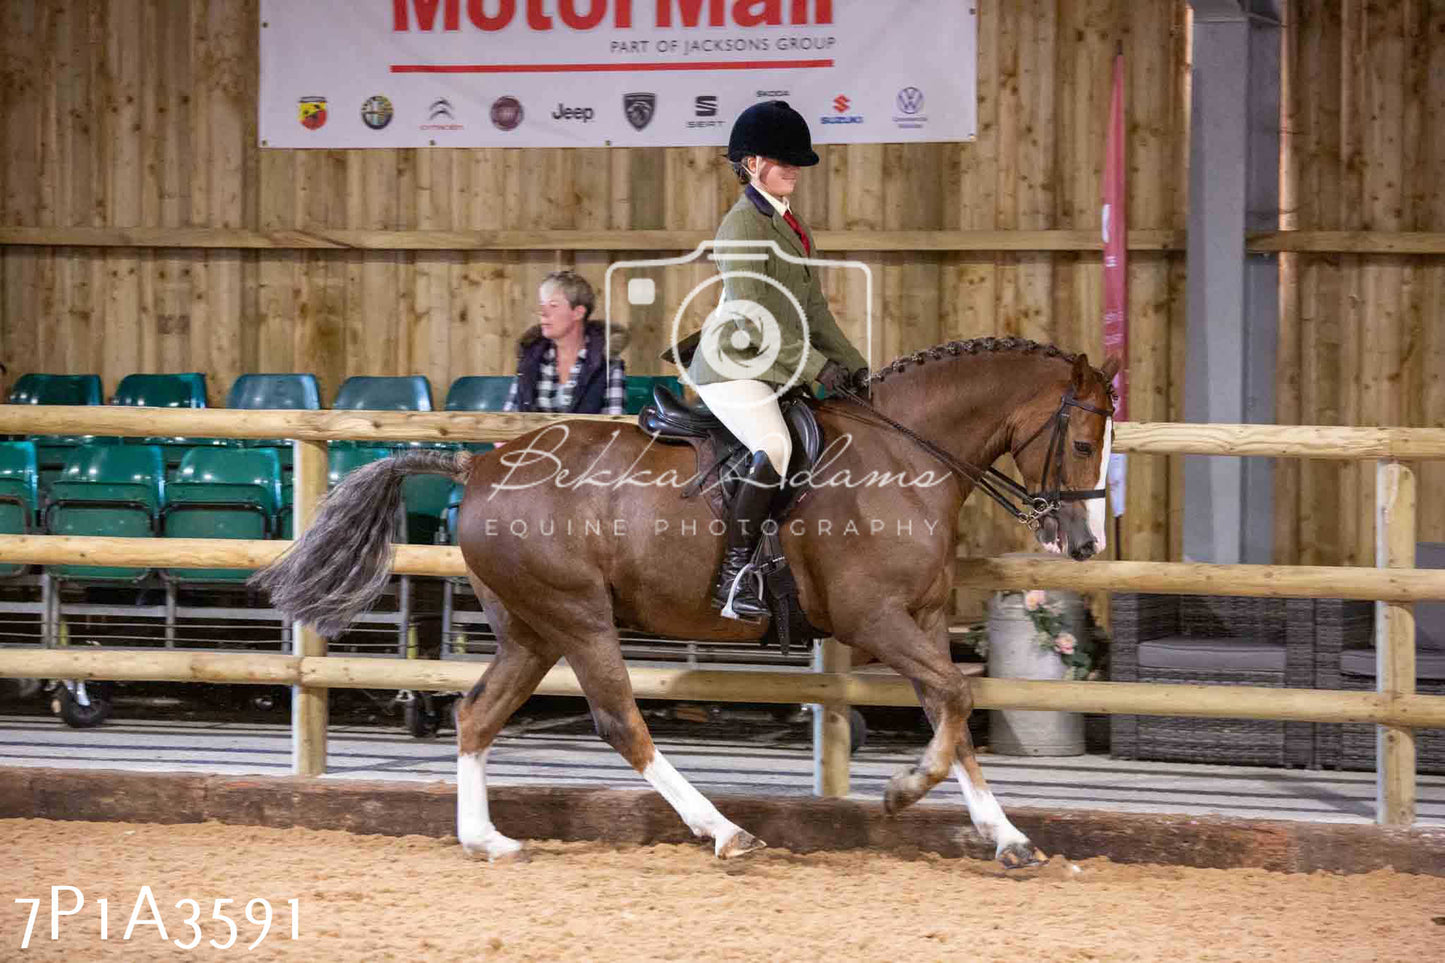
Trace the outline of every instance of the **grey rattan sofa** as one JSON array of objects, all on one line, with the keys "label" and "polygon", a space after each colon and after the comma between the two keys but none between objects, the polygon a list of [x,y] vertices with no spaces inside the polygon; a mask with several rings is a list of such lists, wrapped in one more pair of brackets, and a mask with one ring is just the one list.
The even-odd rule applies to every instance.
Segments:
[{"label": "grey rattan sofa", "polygon": [[[1112,681],[1291,687],[1315,686],[1315,647],[1314,604],[1309,600],[1119,593],[1111,597],[1113,639],[1110,654],[1110,677]],[[1315,727],[1311,724],[1228,719],[1116,715],[1111,717],[1111,753],[1117,758],[1205,763],[1307,767],[1315,764]]]},{"label": "grey rattan sofa", "polygon": [[[1364,691],[1376,689],[1376,652],[1374,644],[1374,603],[1328,599],[1316,603],[1316,683],[1319,688]],[[1445,602],[1416,603],[1416,691],[1427,694],[1445,695]],[[1316,726],[1316,752],[1319,765],[1331,768],[1373,770],[1376,765],[1376,729],[1373,725],[1353,724]],[[1416,731],[1417,772],[1445,773],[1445,729]],[[1418,543],[1416,568],[1445,568],[1445,543]]]}]

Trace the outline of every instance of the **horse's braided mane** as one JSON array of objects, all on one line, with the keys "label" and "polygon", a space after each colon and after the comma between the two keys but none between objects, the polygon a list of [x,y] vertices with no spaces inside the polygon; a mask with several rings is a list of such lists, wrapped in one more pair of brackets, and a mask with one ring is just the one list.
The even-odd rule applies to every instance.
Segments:
[{"label": "horse's braided mane", "polygon": [[[1058,358],[1072,365],[1078,358],[1077,354],[1066,353],[1056,346],[1018,337],[995,338],[991,336],[966,340],[955,340],[910,354],[901,356],[876,370],[869,380],[882,383],[889,374],[900,374],[906,371],[909,365],[920,365],[929,360],[935,360],[967,354],[971,355],[1009,352],[1023,354],[1039,354],[1051,358]],[[1110,396],[1114,401],[1113,385],[1108,384]],[[1103,373],[1094,367],[1094,372],[1103,380]]]}]

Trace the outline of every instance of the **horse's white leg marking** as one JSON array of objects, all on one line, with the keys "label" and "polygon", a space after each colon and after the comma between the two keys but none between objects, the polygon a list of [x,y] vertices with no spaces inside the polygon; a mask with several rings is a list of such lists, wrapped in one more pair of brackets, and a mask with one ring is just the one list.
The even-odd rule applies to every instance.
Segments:
[{"label": "horse's white leg marking", "polygon": [[485,763],[488,749],[478,753],[458,754],[457,836],[467,855],[486,857],[490,861],[510,855],[521,849],[521,843],[505,836],[498,831],[490,820],[485,777]]},{"label": "horse's white leg marking", "polygon": [[715,853],[721,857],[725,848],[742,830],[727,819],[673,767],[660,751],[654,749],[652,760],[645,767],[642,774],[658,793],[666,799],[696,836],[709,836],[715,840]]},{"label": "horse's white leg marking", "polygon": [[[1107,496],[1087,501],[1088,528],[1096,543],[1096,555],[1103,555],[1107,542],[1106,508],[1108,504]],[[1107,482],[1107,474],[1112,451],[1112,441],[1113,425],[1112,418],[1107,418],[1099,477],[1095,486],[1095,490],[1105,490]]]},{"label": "horse's white leg marking", "polygon": [[1004,850],[1017,844],[1030,849],[1032,844],[1006,817],[993,794],[987,789],[980,790],[973,785],[966,771],[960,763],[956,762],[952,766],[952,771],[959,783],[974,827],[987,839],[996,842],[996,855],[1002,854]]}]

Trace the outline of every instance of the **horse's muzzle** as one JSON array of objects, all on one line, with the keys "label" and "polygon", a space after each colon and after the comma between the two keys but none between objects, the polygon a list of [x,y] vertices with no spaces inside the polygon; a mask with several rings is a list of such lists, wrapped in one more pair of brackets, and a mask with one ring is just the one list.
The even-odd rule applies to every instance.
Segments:
[{"label": "horse's muzzle", "polygon": [[1070,549],[1070,557],[1077,561],[1084,561],[1093,557],[1097,551],[1097,543],[1095,539],[1091,538],[1079,545]]}]

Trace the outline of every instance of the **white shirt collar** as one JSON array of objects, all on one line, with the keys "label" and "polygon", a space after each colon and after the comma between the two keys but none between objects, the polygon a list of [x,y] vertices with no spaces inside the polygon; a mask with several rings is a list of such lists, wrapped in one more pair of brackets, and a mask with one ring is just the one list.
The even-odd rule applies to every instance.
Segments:
[{"label": "white shirt collar", "polygon": [[756,191],[770,203],[780,216],[788,214],[790,207],[788,198],[781,199],[775,197],[764,189],[754,180],[753,186]]}]

